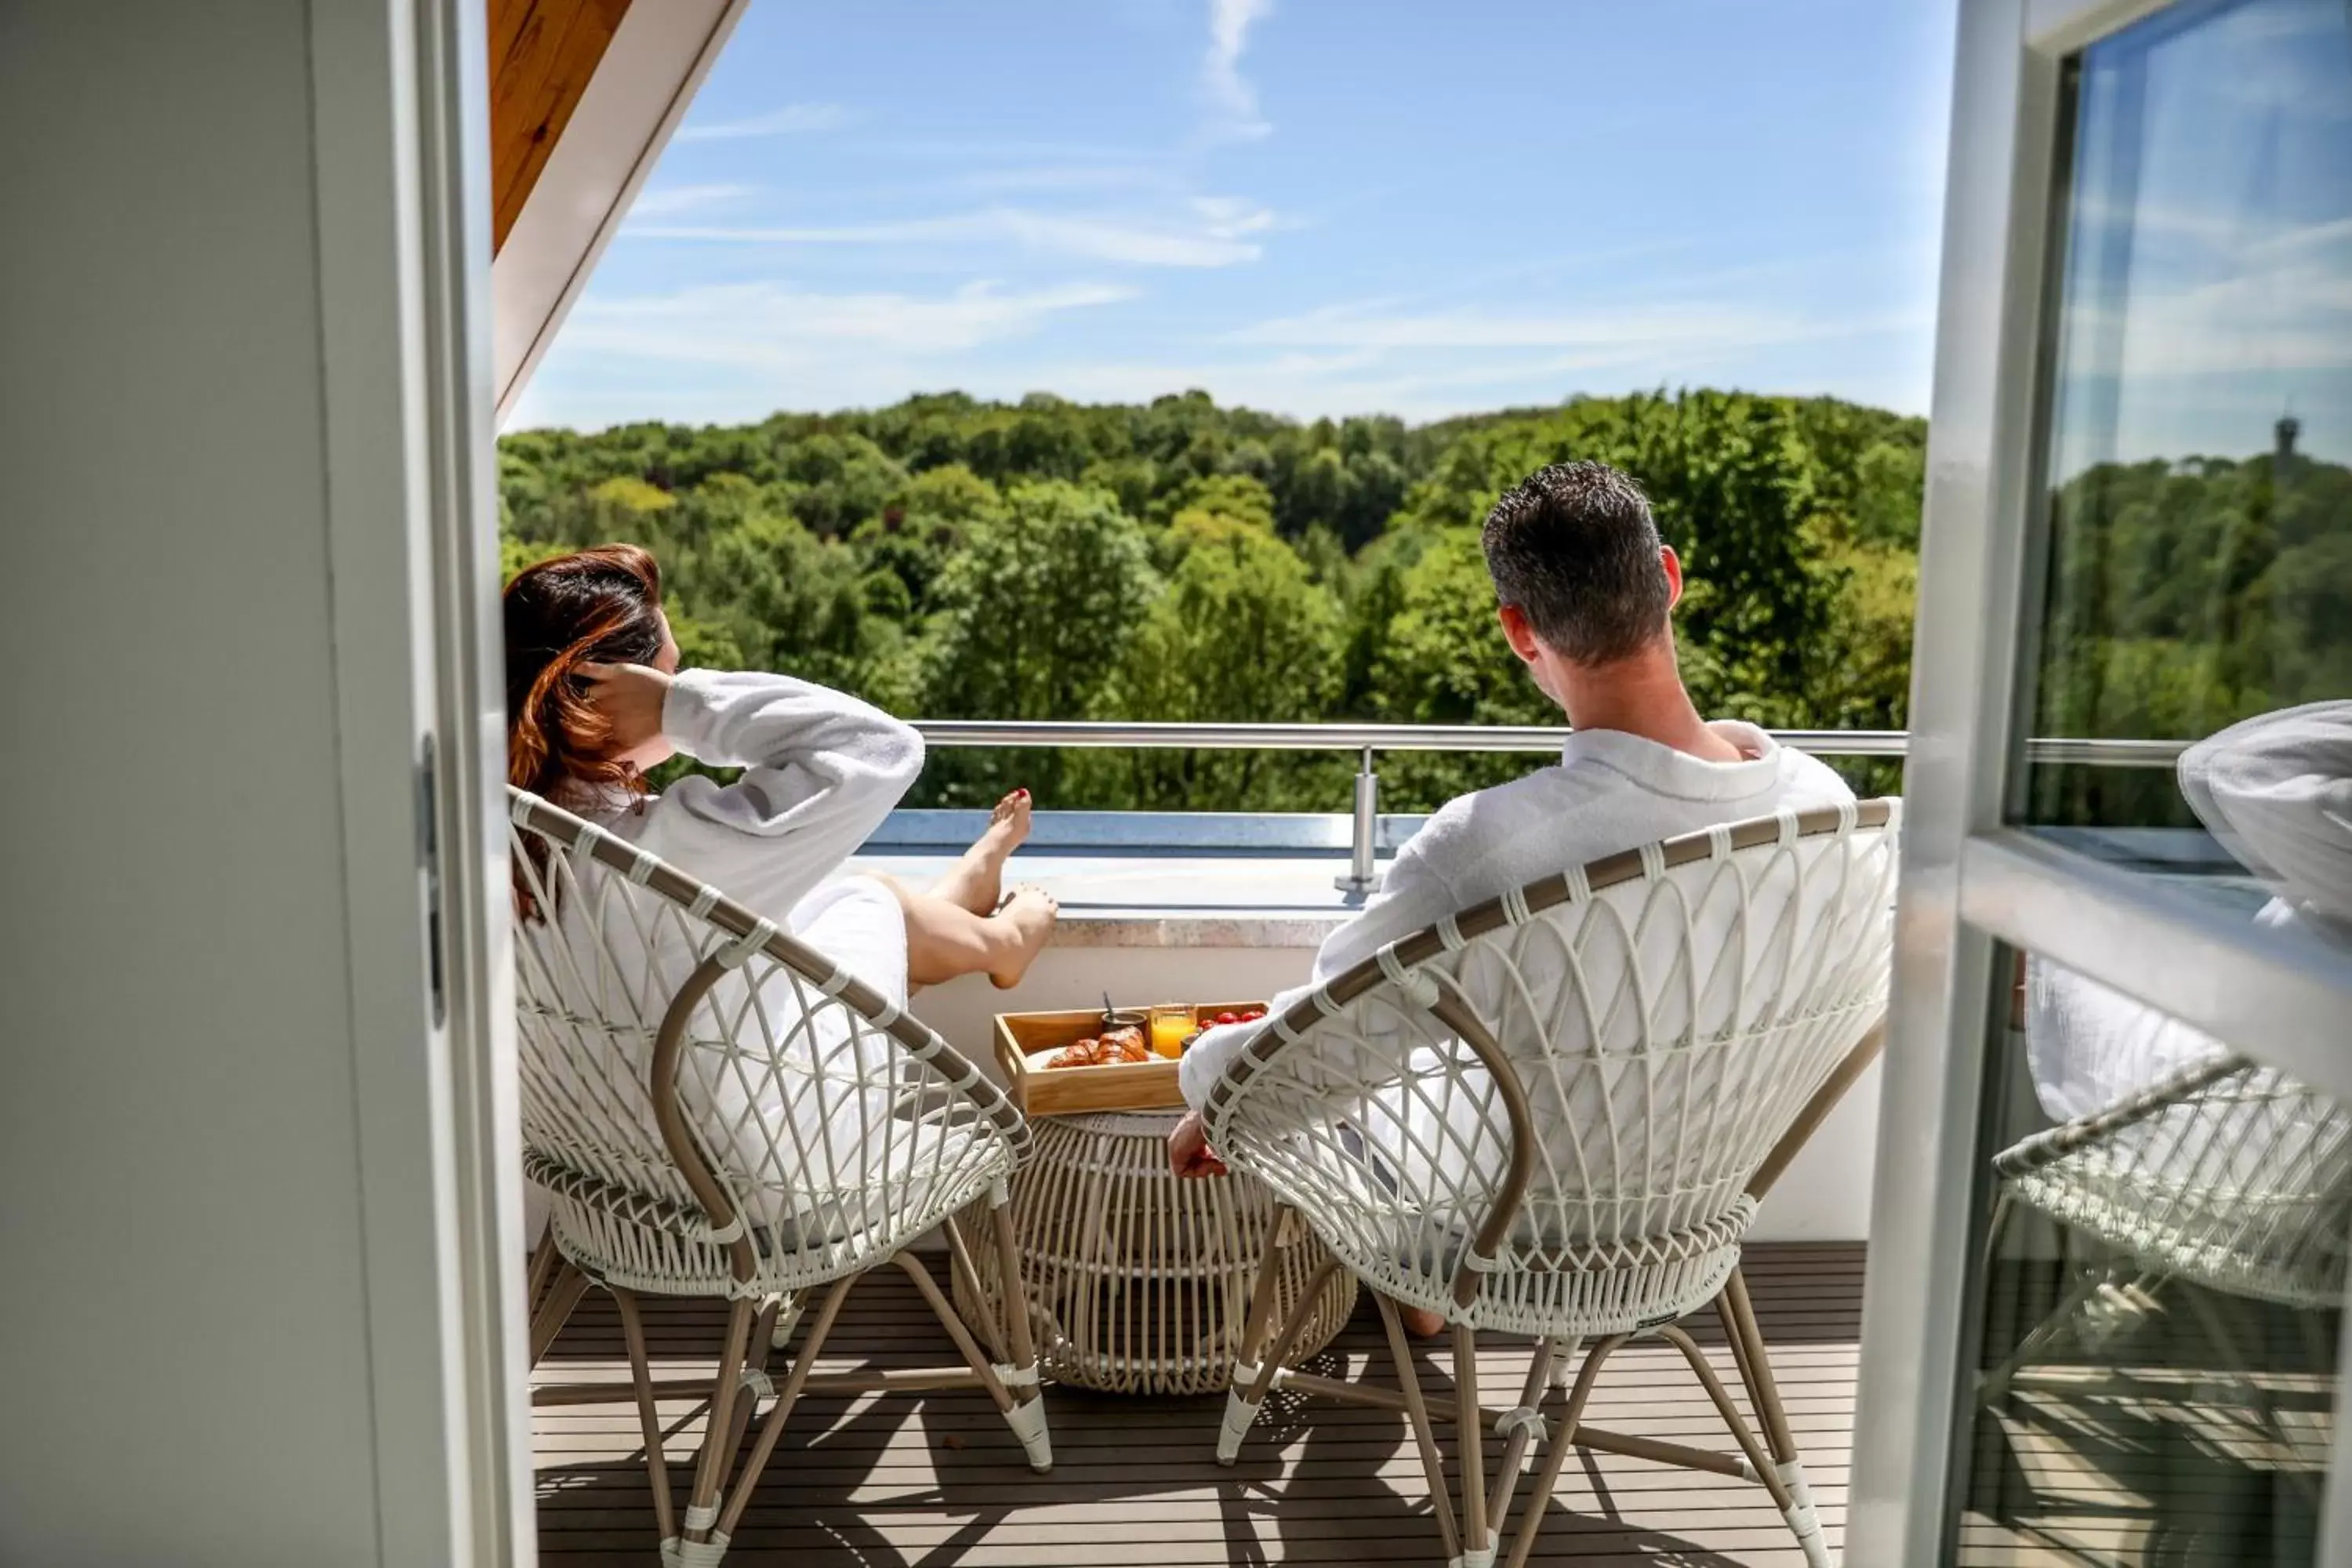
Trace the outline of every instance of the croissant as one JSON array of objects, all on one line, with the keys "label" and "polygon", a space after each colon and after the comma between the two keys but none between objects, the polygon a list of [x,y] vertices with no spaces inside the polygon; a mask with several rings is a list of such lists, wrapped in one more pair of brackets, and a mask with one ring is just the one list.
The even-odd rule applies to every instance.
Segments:
[{"label": "croissant", "polygon": [[1102,1037],[1083,1038],[1063,1048],[1045,1064],[1047,1069],[1147,1062],[1154,1059],[1140,1027],[1124,1026],[1107,1031]]},{"label": "croissant", "polygon": [[1047,1069],[1053,1069],[1098,1065],[1102,1059],[1102,1043],[1098,1038],[1089,1037],[1076,1042],[1061,1050],[1046,1063]]}]

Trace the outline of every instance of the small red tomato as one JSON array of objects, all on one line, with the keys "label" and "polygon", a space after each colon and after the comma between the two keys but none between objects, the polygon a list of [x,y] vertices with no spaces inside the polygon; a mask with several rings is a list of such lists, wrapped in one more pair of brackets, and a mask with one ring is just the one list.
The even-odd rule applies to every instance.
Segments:
[{"label": "small red tomato", "polygon": [[1216,1015],[1213,1021],[1217,1025],[1222,1026],[1234,1024],[1243,1021],[1239,1016],[1230,1011],[1225,1011]]},{"label": "small red tomato", "polygon": [[1257,1009],[1242,1014],[1240,1021],[1244,1022],[1252,1022],[1260,1020],[1267,1016],[1264,1009]]}]

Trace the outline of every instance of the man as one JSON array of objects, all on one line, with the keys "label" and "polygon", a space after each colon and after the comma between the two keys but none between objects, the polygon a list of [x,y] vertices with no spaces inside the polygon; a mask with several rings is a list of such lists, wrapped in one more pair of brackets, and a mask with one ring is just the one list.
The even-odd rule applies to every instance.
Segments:
[{"label": "man", "polygon": [[[1669,616],[1682,591],[1681,563],[1659,537],[1646,498],[1629,477],[1599,462],[1577,461],[1543,468],[1497,500],[1482,531],[1504,637],[1537,685],[1573,725],[1559,764],[1447,803],[1397,854],[1376,897],[1319,947],[1308,984],[1273,1000],[1275,1015],[1392,942],[1475,903],[1550,874],[1665,837],[1790,808],[1800,810],[1852,800],[1848,787],[1828,767],[1741,721],[1703,721],[1681,682]],[[1181,1086],[1190,1111],[1170,1137],[1171,1160],[1178,1175],[1212,1175],[1224,1169],[1207,1143],[1200,1110],[1227,1063],[1260,1026],[1243,1024],[1207,1030],[1182,1058]],[[1434,1317],[1409,1312],[1417,1331],[1434,1331]]]}]

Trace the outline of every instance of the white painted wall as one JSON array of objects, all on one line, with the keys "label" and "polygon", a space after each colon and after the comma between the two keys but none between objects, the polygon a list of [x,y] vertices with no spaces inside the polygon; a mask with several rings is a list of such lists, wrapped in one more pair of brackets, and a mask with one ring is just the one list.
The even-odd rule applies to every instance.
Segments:
[{"label": "white painted wall", "polygon": [[1869,1238],[1872,1210],[1872,1178],[1877,1150],[1882,1065],[1874,1062],[1817,1131],[1766,1197],[1748,1236],[1756,1241],[1864,1241]]},{"label": "white painted wall", "polygon": [[13,800],[0,836],[7,899],[0,964],[0,1563],[319,1564],[511,1561],[509,1543],[467,1500],[487,1446],[461,1340],[483,1308],[459,1266],[457,1113],[471,1102],[429,1017],[414,766],[437,672],[424,519],[471,526],[428,409],[488,408],[486,353],[478,391],[422,324],[452,292],[427,260],[464,254],[467,226],[446,174],[480,153],[447,115],[473,0],[21,1],[0,5],[0,438],[8,600],[0,625]]}]

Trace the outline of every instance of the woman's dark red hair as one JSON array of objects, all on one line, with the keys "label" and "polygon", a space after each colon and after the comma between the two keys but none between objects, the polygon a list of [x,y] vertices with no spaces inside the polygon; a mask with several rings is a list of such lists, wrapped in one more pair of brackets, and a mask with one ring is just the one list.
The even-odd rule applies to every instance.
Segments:
[{"label": "woman's dark red hair", "polygon": [[[651,553],[633,544],[614,544],[584,550],[532,565],[510,579],[503,594],[509,784],[575,810],[613,799],[642,795],[646,785],[634,766],[612,756],[612,727],[591,702],[578,671],[582,663],[653,664],[664,643],[659,569]],[[516,868],[516,891],[525,914],[535,913],[520,866]],[[534,864],[541,854],[539,840],[530,838]]]}]

